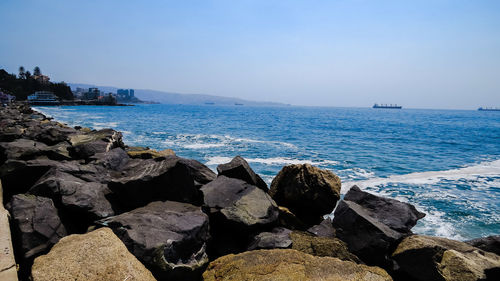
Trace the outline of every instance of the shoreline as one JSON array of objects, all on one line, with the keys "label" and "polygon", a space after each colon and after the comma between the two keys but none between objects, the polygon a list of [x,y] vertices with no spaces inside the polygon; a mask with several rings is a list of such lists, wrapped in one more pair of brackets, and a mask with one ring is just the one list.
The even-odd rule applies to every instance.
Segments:
[{"label": "shoreline", "polygon": [[[416,278],[407,267],[407,255],[425,260],[428,249],[439,247],[445,252],[459,251],[466,262],[483,266],[475,273],[478,278],[491,278],[500,268],[500,256],[487,252],[488,262],[469,253],[481,251],[466,243],[440,238],[413,234],[410,229],[425,215],[417,211],[414,206],[395,200],[370,194],[352,187],[340,201],[340,179],[332,173],[307,164],[285,166],[274,179],[270,188],[250,167],[244,158],[238,157],[217,167],[218,175],[197,160],[178,157],[172,150],[156,151],[148,148],[130,147],[123,143],[121,133],[111,129],[94,130],[78,127],[72,128],[51,119],[26,105],[13,104],[0,110],[0,178],[4,187],[4,203],[11,214],[12,235],[21,280],[38,273],[31,272],[31,264],[38,265],[43,256],[52,254],[51,248],[60,240],[109,227],[135,257],[159,280],[176,277],[180,280],[220,280],[210,277],[224,272],[218,261],[232,262],[231,253],[245,260],[248,254],[270,259],[275,254],[286,255],[292,264],[299,259],[314,257],[319,262],[346,266],[348,262],[356,272],[374,273],[383,280],[404,280],[409,276]],[[177,243],[162,250],[166,263],[161,266],[151,262],[152,252],[136,251],[137,247],[150,247],[136,236],[155,238],[165,248],[168,239]],[[45,222],[35,233],[49,233],[34,245],[33,229],[27,232],[19,218]],[[422,264],[422,272],[435,273],[441,262]],[[19,213],[28,207],[43,210],[37,218],[27,213]],[[473,245],[492,251],[491,243],[485,238]],[[452,264],[450,270],[460,272],[469,270],[466,264]],[[322,216],[332,211],[338,202],[334,220],[321,220]],[[191,270],[185,273],[167,265],[180,263]],[[248,265],[235,275],[250,276],[252,266]],[[57,220],[58,228],[46,228],[50,221]],[[155,230],[155,225],[160,225],[169,231]],[[394,262],[399,264],[399,270],[389,265]],[[334,274],[320,270],[317,274]],[[193,220],[200,224],[193,229]],[[150,217],[158,221],[151,225]],[[175,232],[180,226],[184,231]],[[293,193],[303,194],[297,198]],[[301,180],[298,174],[308,180]],[[187,248],[179,245],[193,245]],[[176,214],[173,218],[166,214]]]}]

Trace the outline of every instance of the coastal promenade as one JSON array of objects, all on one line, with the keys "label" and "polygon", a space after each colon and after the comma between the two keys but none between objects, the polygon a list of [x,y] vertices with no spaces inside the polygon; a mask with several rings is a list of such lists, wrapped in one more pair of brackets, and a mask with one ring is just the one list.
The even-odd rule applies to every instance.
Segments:
[{"label": "coastal promenade", "polygon": [[[34,111],[27,104],[15,103],[0,109],[0,179],[3,185],[3,203],[10,216],[10,226],[17,267],[8,262],[4,273],[11,274],[18,267],[19,280],[298,280],[500,280],[499,236],[493,236],[466,242],[414,234],[411,229],[425,215],[411,204],[365,192],[353,185],[341,200],[341,179],[331,171],[304,164],[284,166],[269,186],[252,169],[244,158],[237,156],[227,163],[219,165],[216,173],[196,160],[179,157],[171,150],[157,151],[144,147],[130,147],[123,142],[121,133],[111,129],[93,130],[89,128],[69,127]],[[1,211],[2,231],[8,230],[5,212]],[[9,233],[1,233],[0,238],[9,238]],[[333,220],[324,217],[334,212]]]}]

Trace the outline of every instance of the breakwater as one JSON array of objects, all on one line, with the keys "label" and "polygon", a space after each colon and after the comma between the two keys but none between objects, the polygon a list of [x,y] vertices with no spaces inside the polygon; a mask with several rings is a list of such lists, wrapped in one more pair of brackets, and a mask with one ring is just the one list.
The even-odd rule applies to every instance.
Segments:
[{"label": "breakwater", "polygon": [[[411,228],[426,215],[410,204],[364,192],[356,187],[349,187],[344,199],[340,200],[341,182],[339,177],[331,172],[306,164],[289,165],[282,168],[269,186],[250,166],[244,158],[236,157],[217,167],[217,174],[199,161],[176,156],[172,150],[155,151],[147,148],[126,146],[121,133],[112,129],[92,130],[80,127],[73,128],[53,121],[23,105],[14,104],[0,110],[0,179],[3,184],[5,204],[10,213],[15,253],[21,279],[46,280],[65,280],[85,276],[87,280],[101,280],[103,275],[108,280],[248,280],[259,278],[270,280],[369,280],[461,280],[495,280],[499,273],[498,240],[494,237],[466,243],[429,236],[413,235]],[[333,221],[322,217],[332,212],[337,204]]]}]

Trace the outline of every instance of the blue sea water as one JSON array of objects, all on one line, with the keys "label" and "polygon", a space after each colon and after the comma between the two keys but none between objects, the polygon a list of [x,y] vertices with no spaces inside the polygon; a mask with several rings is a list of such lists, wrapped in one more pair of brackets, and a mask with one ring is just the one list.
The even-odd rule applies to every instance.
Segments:
[{"label": "blue sea water", "polygon": [[341,177],[343,194],[355,183],[366,191],[411,203],[428,215],[413,228],[415,233],[433,235],[463,240],[484,236],[500,234],[500,112],[488,112],[457,110],[420,110],[414,109],[392,110],[360,108],[279,107],[215,106],[165,105],[159,104],[128,107],[82,106],[52,107],[36,107],[39,111],[71,126],[85,126],[97,129],[109,127],[121,131],[128,145],[147,146],[159,150],[172,148],[179,156],[196,159],[213,169],[219,164],[229,162],[235,155],[241,155],[269,183],[285,164],[308,163],[332,171]]}]

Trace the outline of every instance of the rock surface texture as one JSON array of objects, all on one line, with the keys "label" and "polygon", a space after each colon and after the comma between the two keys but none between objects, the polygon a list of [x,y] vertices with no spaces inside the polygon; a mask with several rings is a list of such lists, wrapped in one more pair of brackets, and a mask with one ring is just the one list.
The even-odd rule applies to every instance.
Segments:
[{"label": "rock surface texture", "polygon": [[286,207],[301,220],[307,224],[314,225],[318,223],[322,220],[322,216],[332,212],[340,196],[341,182],[339,177],[329,171],[320,169],[307,164],[300,165],[291,165],[283,167],[277,176],[273,179],[269,193],[278,205]]},{"label": "rock surface texture", "polygon": [[399,240],[411,233],[410,228],[415,225],[416,221],[425,215],[416,210],[412,205],[392,199],[377,196],[361,191],[356,185],[348,191],[343,200],[339,202],[334,214],[333,224],[336,229],[336,236],[348,244],[349,250],[368,264],[374,264],[381,265],[387,262],[387,257],[392,249]]},{"label": "rock surface texture", "polygon": [[137,159],[127,164],[121,172],[116,172],[112,180],[108,185],[112,191],[115,198],[124,209],[128,210],[144,206],[150,202],[160,200],[171,200],[185,202],[199,205],[201,202],[201,194],[195,186],[194,179],[188,167],[180,162],[178,157],[171,156],[166,158],[162,157],[154,159],[141,160]]},{"label": "rock surface texture", "polygon": [[204,281],[248,281],[252,280],[273,281],[305,281],[309,280],[336,281],[359,281],[364,280],[369,281],[388,280],[392,280],[390,276],[383,269],[376,267],[370,267],[328,257],[316,257],[294,250],[283,249],[281,250],[259,250],[246,252],[235,255],[228,255],[211,262],[207,269],[203,275]]},{"label": "rock surface texture", "polygon": [[145,281],[157,280],[152,275],[127,249],[120,239],[108,228],[102,228],[83,235],[71,235],[63,238],[55,245],[47,255],[41,256],[35,259],[32,270],[32,281],[60,281],[75,280],[98,281],[106,280],[109,281],[122,281],[126,280]]},{"label": "rock surface texture", "polygon": [[400,243],[392,255],[393,258],[397,263],[404,277],[424,281],[444,280],[449,281],[454,280],[458,281],[473,280],[500,280],[500,256],[489,252],[485,252],[479,249],[462,242],[436,237],[414,235],[406,238]]},{"label": "rock surface texture", "polygon": [[205,251],[207,242],[209,238],[209,227],[208,216],[202,212],[200,208],[189,204],[169,201],[164,202],[153,202],[144,207],[99,221],[96,224],[110,227],[113,231],[125,244],[130,251],[141,261],[161,280],[196,280],[208,262],[208,257]]},{"label": "rock surface texture", "polygon": [[219,255],[228,253],[241,251],[246,249],[249,237],[252,233],[272,228],[277,221],[278,217],[278,208],[276,204],[267,193],[255,186],[238,179],[229,178],[224,176],[220,176],[213,181],[203,186],[201,190],[204,196],[204,207],[210,215],[210,226],[214,239],[212,249]]},{"label": "rock surface texture", "polygon": [[37,256],[46,251],[63,237],[68,234],[60,219],[57,211],[51,199],[43,197],[39,197],[31,195],[14,195],[7,207],[11,213],[14,232],[17,236],[22,250],[24,258],[29,259]]}]

